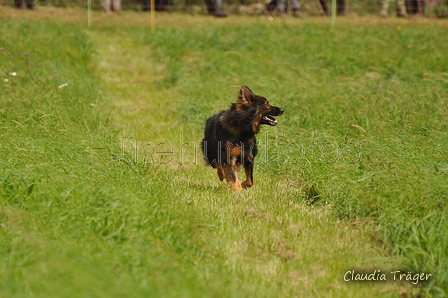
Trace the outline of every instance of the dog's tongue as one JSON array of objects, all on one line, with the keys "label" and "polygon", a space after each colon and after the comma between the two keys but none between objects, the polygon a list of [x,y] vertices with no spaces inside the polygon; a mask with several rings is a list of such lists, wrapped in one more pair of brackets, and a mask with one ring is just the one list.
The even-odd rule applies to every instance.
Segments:
[{"label": "dog's tongue", "polygon": [[270,116],[266,115],[264,117],[263,115],[263,120],[267,121],[271,126],[273,126],[277,125],[277,120],[274,118]]}]

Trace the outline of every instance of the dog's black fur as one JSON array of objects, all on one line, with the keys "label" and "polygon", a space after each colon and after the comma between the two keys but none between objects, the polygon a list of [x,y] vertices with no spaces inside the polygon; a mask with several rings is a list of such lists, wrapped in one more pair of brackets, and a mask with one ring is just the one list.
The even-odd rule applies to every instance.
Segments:
[{"label": "dog's black fur", "polygon": [[[238,94],[237,102],[232,104],[230,108],[219,113],[209,118],[206,123],[204,138],[202,142],[202,148],[205,160],[208,164],[217,169],[218,176],[221,181],[225,178],[227,180],[229,187],[236,191],[253,186],[253,169],[254,159],[258,152],[256,145],[256,140],[255,135],[259,132],[261,124],[265,124],[273,126],[277,125],[277,120],[270,116],[279,116],[283,114],[284,110],[270,105],[266,98],[254,94],[248,86],[242,86]],[[241,184],[238,177],[238,171],[244,164],[246,180]]]}]

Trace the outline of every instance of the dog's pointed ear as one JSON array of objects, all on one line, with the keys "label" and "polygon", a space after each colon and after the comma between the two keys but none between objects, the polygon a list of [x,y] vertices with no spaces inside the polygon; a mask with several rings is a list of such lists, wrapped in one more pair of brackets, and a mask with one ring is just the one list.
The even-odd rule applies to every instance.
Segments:
[{"label": "dog's pointed ear", "polygon": [[239,102],[248,104],[254,100],[254,95],[252,91],[249,87],[244,85],[244,86],[241,87],[238,94],[238,100]]}]

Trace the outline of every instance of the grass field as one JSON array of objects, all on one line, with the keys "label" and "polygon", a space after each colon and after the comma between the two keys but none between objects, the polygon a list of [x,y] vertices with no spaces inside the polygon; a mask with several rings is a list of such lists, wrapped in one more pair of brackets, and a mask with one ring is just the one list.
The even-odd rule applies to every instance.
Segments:
[{"label": "grass field", "polygon": [[[446,297],[448,293],[447,207],[448,191],[448,25],[446,21],[421,19],[411,20],[361,18],[338,19],[335,29],[324,19],[275,19],[272,23],[261,17],[230,17],[222,21],[201,16],[177,15],[158,15],[155,31],[150,31],[148,15],[128,12],[110,16],[94,13],[92,27],[87,29],[85,11],[44,8],[32,13],[0,7],[0,297]],[[255,186],[236,194],[218,180],[215,172],[203,165],[199,148],[206,119],[234,102],[239,86],[244,84],[286,111],[276,127],[264,127],[258,137],[260,154],[255,167]],[[387,282],[363,282],[345,281],[352,269],[357,273],[387,273]],[[421,273],[433,275],[425,282],[393,280],[391,272],[399,271],[414,277]]]}]

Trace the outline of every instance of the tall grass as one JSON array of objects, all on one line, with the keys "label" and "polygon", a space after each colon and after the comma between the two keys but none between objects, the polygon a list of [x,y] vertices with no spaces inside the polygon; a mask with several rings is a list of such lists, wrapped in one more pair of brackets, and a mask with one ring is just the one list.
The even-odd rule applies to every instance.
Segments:
[{"label": "tall grass", "polygon": [[[124,19],[101,19],[91,31],[84,31],[80,26],[33,20],[5,20],[1,26],[0,48],[1,101],[0,249],[1,297],[214,297],[366,297],[426,296],[443,297],[447,293],[446,216],[448,150],[447,146],[447,42],[442,37],[446,27],[406,22],[362,25],[348,22],[331,31],[326,24],[288,20],[267,24],[261,19],[232,18],[216,23],[209,19],[184,16],[163,17],[154,33],[141,26],[143,20],[135,15],[122,15],[128,26],[113,26]],[[264,128],[259,138],[260,154],[253,188],[236,195],[217,180],[215,173],[194,159],[194,145],[199,145],[205,119],[229,105],[242,83],[286,111],[275,128]],[[352,268],[429,272],[435,277],[421,288],[397,282],[348,284],[342,280],[343,273]],[[178,160],[183,147],[184,161]]]},{"label": "tall grass", "polygon": [[329,31],[327,26],[312,24],[234,24],[230,22],[206,32],[201,28],[163,28],[151,35],[142,34],[141,43],[149,45],[153,57],[168,64],[166,76],[158,81],[164,88],[174,86],[180,88],[183,99],[180,104],[182,125],[188,127],[184,137],[199,140],[206,117],[226,107],[230,99],[220,99],[229,94],[229,87],[247,84],[287,111],[273,137],[260,145],[268,148],[272,157],[265,157],[259,166],[262,172],[280,176],[290,181],[304,184],[304,196],[329,204],[340,217],[371,219],[378,223],[378,235],[373,236],[380,240],[396,254],[406,258],[403,266],[414,272],[431,272],[438,277],[431,282],[434,293],[444,293],[446,289],[447,256],[445,248],[447,231],[446,219],[447,185],[446,181],[447,147],[447,99],[445,55],[448,45],[441,37],[443,29],[420,28],[409,23],[366,26],[340,25],[337,31]]},{"label": "tall grass", "polygon": [[[1,267],[2,283],[0,297],[85,297],[132,297],[137,284],[151,282],[140,294],[150,293],[156,297],[159,290],[167,294],[165,282],[157,282],[157,271],[173,271],[168,282],[174,282],[183,287],[190,283],[191,275],[186,268],[178,270],[177,254],[202,254],[193,242],[192,229],[202,229],[196,218],[177,209],[167,212],[165,206],[171,204],[159,196],[161,181],[150,179],[144,169],[128,163],[108,164],[108,159],[99,160],[92,148],[108,146],[108,141],[98,134],[105,123],[100,120],[95,107],[100,95],[91,58],[92,48],[81,31],[75,27],[20,21],[2,23],[2,76],[7,82],[2,81],[1,180],[0,185],[1,201]],[[155,272],[145,275],[148,281],[133,279],[137,273],[150,272],[157,267]],[[130,196],[135,198],[130,205],[123,204]],[[121,246],[122,250],[111,249],[111,244]],[[147,202],[146,197],[154,198]],[[170,246],[178,251],[172,252]],[[142,234],[132,232],[139,230]]]}]

